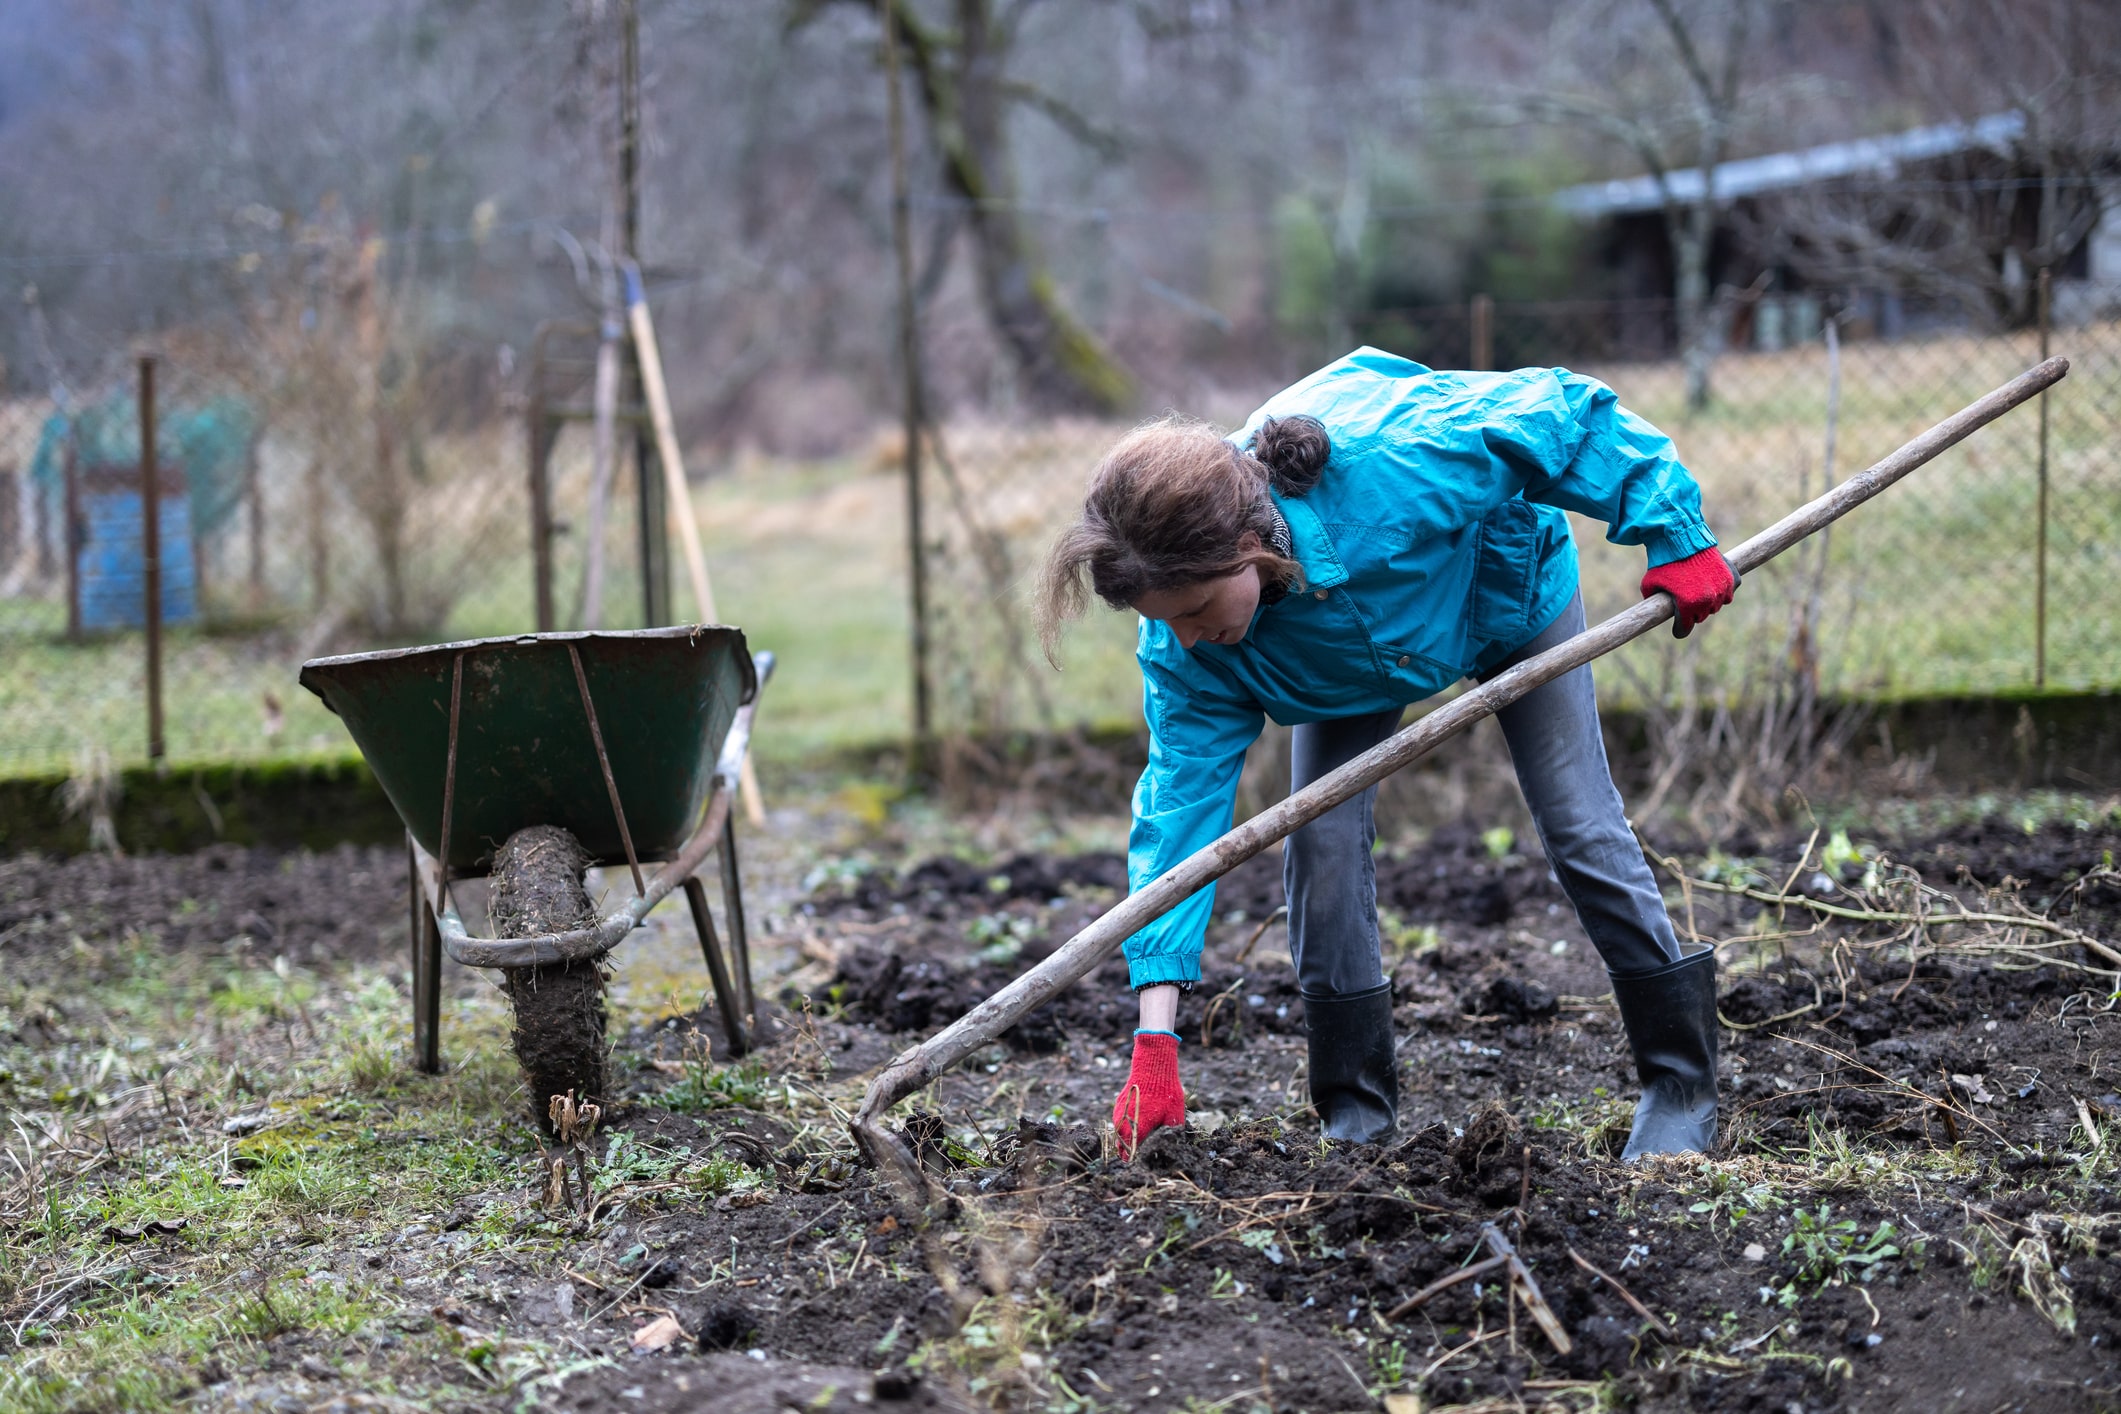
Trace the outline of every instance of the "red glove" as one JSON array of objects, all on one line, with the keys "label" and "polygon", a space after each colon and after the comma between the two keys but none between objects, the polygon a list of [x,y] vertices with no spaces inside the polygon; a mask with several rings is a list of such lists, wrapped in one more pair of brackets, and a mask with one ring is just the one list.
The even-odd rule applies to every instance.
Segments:
[{"label": "red glove", "polygon": [[1118,1132],[1122,1157],[1131,1158],[1140,1140],[1157,1129],[1185,1125],[1184,1097],[1177,1070],[1178,1037],[1170,1033],[1158,1031],[1136,1031],[1130,1074],[1114,1106],[1113,1123]]},{"label": "red glove", "polygon": [[1737,574],[1718,549],[1711,547],[1679,560],[1649,569],[1641,581],[1641,593],[1646,598],[1661,591],[1670,594],[1675,604],[1674,638],[1686,638],[1693,628],[1724,605],[1730,603],[1740,582]]}]

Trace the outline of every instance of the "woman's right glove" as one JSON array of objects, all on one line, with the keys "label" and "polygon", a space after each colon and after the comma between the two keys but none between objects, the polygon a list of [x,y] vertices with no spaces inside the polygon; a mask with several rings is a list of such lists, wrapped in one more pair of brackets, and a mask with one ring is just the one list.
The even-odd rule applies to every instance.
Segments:
[{"label": "woman's right glove", "polygon": [[1673,637],[1684,638],[1704,619],[1731,602],[1740,582],[1735,570],[1718,549],[1712,546],[1685,558],[1650,569],[1640,583],[1644,599],[1662,591],[1674,600]]},{"label": "woman's right glove", "polygon": [[1113,1109],[1113,1125],[1118,1132],[1122,1157],[1131,1159],[1141,1139],[1159,1128],[1185,1125],[1184,1098],[1177,1067],[1179,1037],[1169,1031],[1137,1030],[1130,1073]]}]

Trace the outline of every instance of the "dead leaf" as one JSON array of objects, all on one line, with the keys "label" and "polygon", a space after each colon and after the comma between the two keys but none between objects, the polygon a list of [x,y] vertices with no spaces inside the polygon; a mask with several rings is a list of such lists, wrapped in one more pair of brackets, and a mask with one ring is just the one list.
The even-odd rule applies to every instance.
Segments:
[{"label": "dead leaf", "polygon": [[1950,1075],[1952,1085],[1966,1093],[1971,1103],[1989,1105],[1996,1104],[1995,1096],[1985,1088],[1985,1075],[1954,1074]]},{"label": "dead leaf", "polygon": [[221,1126],[223,1133],[232,1137],[244,1137],[288,1123],[295,1117],[293,1113],[266,1108],[232,1116],[224,1121]]},{"label": "dead leaf", "polygon": [[668,1315],[663,1315],[633,1333],[631,1347],[637,1351],[656,1351],[664,1349],[676,1342],[690,1338],[676,1319]]},{"label": "dead leaf", "polygon": [[889,1214],[875,1228],[876,1235],[887,1235],[898,1230],[899,1224],[895,1214]]}]

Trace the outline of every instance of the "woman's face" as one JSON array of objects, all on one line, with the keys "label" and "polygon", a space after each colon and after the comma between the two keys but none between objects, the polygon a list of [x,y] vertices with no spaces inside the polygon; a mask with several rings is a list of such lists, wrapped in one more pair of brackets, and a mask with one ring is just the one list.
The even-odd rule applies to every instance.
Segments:
[{"label": "woman's face", "polygon": [[1229,575],[1177,589],[1152,591],[1141,596],[1132,607],[1144,617],[1166,623],[1189,651],[1198,643],[1236,644],[1244,638],[1257,610],[1262,591],[1259,569],[1247,566]]}]

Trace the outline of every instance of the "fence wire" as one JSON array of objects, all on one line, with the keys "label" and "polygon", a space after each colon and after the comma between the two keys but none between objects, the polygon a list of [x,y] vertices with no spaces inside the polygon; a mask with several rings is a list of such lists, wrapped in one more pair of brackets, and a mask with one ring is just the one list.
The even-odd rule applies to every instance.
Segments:
[{"label": "fence wire", "polygon": [[[621,409],[616,459],[596,515],[588,390],[595,341],[440,356],[392,334],[388,311],[324,301],[230,337],[166,337],[156,342],[163,543],[165,738],[175,761],[343,751],[344,732],[293,680],[307,655],[537,629],[532,458],[545,468],[550,623],[564,629],[585,623],[589,527],[601,519],[603,627],[691,616],[690,593],[640,553],[665,533],[640,485],[639,410]],[[1836,694],[1874,696],[2121,686],[2121,290],[2070,288],[2046,340],[2074,366],[2057,390],[1947,454],[1816,542],[1756,574],[1710,633],[1634,645],[1599,671],[1606,697],[1652,707]],[[1473,362],[1477,338],[1496,365],[1562,364],[1599,377],[1676,440],[1720,536],[1732,544],[2038,360],[2041,330],[1984,333],[1950,322],[1844,320],[1830,349],[1819,309],[1790,300],[1750,314],[1715,360],[1706,405],[1690,408],[1666,305],[1651,303],[1428,309],[1382,315],[1357,335],[1440,367]],[[146,755],[137,349],[117,349],[35,380],[13,369],[0,394],[0,773],[92,771]],[[907,730],[904,499],[889,435],[826,464],[742,455],[692,467],[723,615],[784,656],[775,717],[801,743],[888,739]],[[1098,615],[1069,639],[1062,677],[1045,668],[1029,624],[1030,584],[1047,541],[1078,507],[1085,477],[1119,425],[990,413],[950,415],[925,450],[938,731],[959,736],[1125,719],[1139,709],[1128,615]],[[1601,544],[1602,527],[1577,526],[1594,618],[1635,599],[1641,555]],[[937,363],[992,357],[934,334],[928,356]],[[1198,410],[1233,423],[1249,398]]]}]

